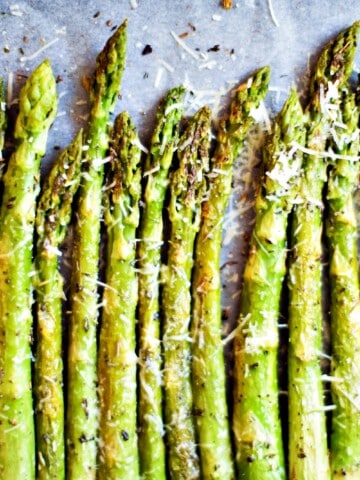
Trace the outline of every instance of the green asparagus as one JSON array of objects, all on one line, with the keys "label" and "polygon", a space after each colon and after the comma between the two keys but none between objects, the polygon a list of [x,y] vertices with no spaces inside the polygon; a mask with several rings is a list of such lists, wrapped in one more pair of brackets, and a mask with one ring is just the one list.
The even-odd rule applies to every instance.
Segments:
[{"label": "green asparagus", "polygon": [[202,479],[220,479],[225,480],[234,478],[234,470],[231,452],[228,413],[226,402],[224,357],[221,336],[220,271],[220,258],[223,217],[231,191],[232,171],[234,161],[241,149],[246,135],[254,120],[254,112],[266,94],[269,80],[269,67],[264,67],[253,74],[246,83],[239,87],[231,104],[229,119],[221,122],[217,140],[217,146],[212,163],[209,189],[206,200],[202,203],[200,232],[197,236],[193,285],[193,317],[192,321],[193,359],[192,364],[194,409],[200,452]]},{"label": "green asparagus", "polygon": [[292,255],[288,280],[289,296],[289,353],[288,357],[289,423],[289,467],[290,477],[297,480],[313,478],[319,480],[330,478],[325,419],[322,378],[319,360],[322,350],[322,311],[321,282],[322,268],[321,264],[322,252],[322,198],[327,166],[325,150],[330,131],[336,119],[340,101],[339,92],[346,83],[352,69],[359,24],[356,23],[339,35],[325,47],[316,66],[312,89],[312,98],[307,110],[308,125],[304,163],[300,179],[299,200],[294,211],[294,219],[292,227]]},{"label": "green asparagus", "polygon": [[245,267],[242,290],[239,324],[234,345],[235,369],[235,400],[233,416],[233,426],[236,449],[236,460],[239,478],[256,479],[285,479],[285,468],[278,400],[277,358],[279,341],[278,326],[282,285],[286,270],[286,236],[288,216],[296,196],[302,156],[292,145],[293,140],[303,145],[305,140],[304,115],[296,91],[293,89],[283,108],[276,118],[273,127],[273,132],[264,149],[264,167],[265,173],[262,188],[255,203],[256,219],[251,240],[249,257]]},{"label": "green asparagus", "polygon": [[207,171],[209,160],[210,127],[211,111],[204,106],[190,121],[186,130],[179,141],[178,150],[179,167],[172,175],[170,182],[170,192],[169,218],[171,231],[167,263],[164,276],[162,302],[164,322],[162,342],[164,354],[165,413],[168,451],[168,459],[170,478],[187,480],[200,478],[199,461],[196,447],[195,428],[192,413],[192,401],[190,361],[191,351],[189,340],[190,334],[191,292],[190,285],[193,262],[193,249],[195,237],[199,228],[201,203],[205,188],[205,178],[203,173]]},{"label": "green asparagus", "polygon": [[35,215],[35,202],[39,191],[40,161],[45,152],[48,131],[54,119],[57,105],[56,92],[56,83],[51,68],[50,63],[46,60],[36,68],[27,80],[20,93],[19,102],[19,114],[16,122],[14,134],[16,145],[3,178],[4,184],[4,191],[0,213],[0,358],[0,416],[0,477],[6,479],[34,480],[35,476],[35,438],[31,383],[31,332],[32,328],[31,293],[32,249]]},{"label": "green asparagus", "polygon": [[106,480],[117,479],[139,479],[139,466],[137,436],[137,396],[136,373],[137,358],[135,352],[135,328],[138,282],[135,271],[135,235],[139,220],[139,201],[141,190],[140,152],[137,134],[129,115],[125,112],[116,117],[111,142],[112,161],[110,171],[107,176],[104,193],[105,221],[107,232],[107,250],[106,277],[103,298],[103,308],[99,347],[99,365],[98,369],[99,383],[100,422],[99,435],[99,463],[98,478]]},{"label": "green asparagus", "polygon": [[160,343],[159,306],[159,289],[161,253],[161,248],[163,237],[163,225],[162,218],[165,194],[168,183],[168,174],[178,139],[178,130],[183,108],[182,99],[184,92],[183,87],[176,87],[169,92],[157,111],[157,125],[153,135],[144,175],[146,179],[143,208],[140,221],[140,242],[138,251],[140,272],[139,277],[139,425],[139,440],[141,475],[144,480],[153,479],[160,480],[166,478],[165,464],[164,429],[162,417],[162,371]]},{"label": "green asparagus", "polygon": [[95,478],[97,449],[96,440],[98,424],[97,397],[96,387],[97,381],[97,354],[98,284],[98,271],[101,209],[102,201],[103,168],[104,159],[108,146],[108,128],[109,114],[113,111],[118,94],[125,62],[126,42],[126,20],[107,42],[104,49],[97,57],[95,72],[90,87],[91,110],[85,134],[85,138],[82,179],[79,189],[73,251],[73,268],[71,282],[71,311],[69,319],[69,336],[67,374],[68,374],[67,393],[66,443],[67,449],[67,478],[77,480]]},{"label": "green asparagus", "polygon": [[82,149],[82,132],[80,131],[71,145],[63,151],[55,163],[44,183],[41,196],[37,206],[36,225],[37,236],[36,267],[36,279],[35,283],[37,320],[34,391],[35,395],[37,466],[37,480],[65,479],[64,411],[62,345],[62,302],[64,298],[62,278],[59,273],[58,258],[61,253],[58,248],[64,240],[68,225],[70,221],[72,201],[79,184]]},{"label": "green asparagus", "polygon": [[7,125],[6,106],[5,94],[5,90],[3,78],[0,77],[0,175],[3,175],[4,163],[3,153],[5,141],[5,133]]},{"label": "green asparagus", "polygon": [[359,170],[359,131],[358,127],[359,113],[352,94],[345,94],[339,120],[332,143],[334,153],[340,157],[331,162],[326,195],[328,210],[326,226],[326,235],[330,253],[331,323],[332,352],[331,374],[334,378],[331,384],[332,401],[336,407],[332,414],[331,445],[331,466],[332,478],[346,478],[355,479],[360,477],[360,411],[359,407],[360,395],[359,389],[360,381],[360,352],[359,348],[360,328],[360,303],[357,252],[357,228],[353,198],[354,191],[357,185]]}]

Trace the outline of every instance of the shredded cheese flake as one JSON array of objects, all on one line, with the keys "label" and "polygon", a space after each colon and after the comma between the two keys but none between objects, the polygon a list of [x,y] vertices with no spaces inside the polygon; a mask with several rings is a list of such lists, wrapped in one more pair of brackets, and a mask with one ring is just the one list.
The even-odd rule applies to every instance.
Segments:
[{"label": "shredded cheese flake", "polygon": [[360,157],[359,155],[354,156],[350,155],[337,154],[330,150],[330,149],[326,151],[319,151],[305,147],[295,141],[291,143],[295,147],[300,151],[308,155],[312,155],[323,158],[330,158],[334,160],[344,160],[356,162],[359,161]]},{"label": "shredded cheese flake", "polygon": [[161,85],[160,84],[164,71],[164,68],[159,68],[157,72],[156,77],[154,83],[154,87],[157,88]]},{"label": "shredded cheese flake", "polygon": [[175,40],[178,44],[180,46],[190,55],[195,59],[198,60],[200,59],[200,55],[195,51],[188,46],[174,31],[170,31],[171,34]]},{"label": "shredded cheese flake", "polygon": [[24,62],[32,60],[42,53],[42,52],[50,47],[59,41],[59,38],[57,37],[45,44],[31,55],[27,56],[24,56],[20,58],[20,62]]},{"label": "shredded cheese flake", "polygon": [[279,23],[275,15],[273,7],[272,0],[268,0],[268,4],[270,13],[272,20],[276,27],[279,27]]},{"label": "shredded cheese flake", "polygon": [[11,15],[16,16],[22,16],[24,12],[21,10],[19,5],[17,4],[13,4],[9,6],[10,11]]},{"label": "shredded cheese flake", "polygon": [[169,63],[164,60],[160,58],[158,58],[158,62],[162,65],[163,65],[165,69],[171,73],[173,73],[175,71],[174,67],[172,67]]},{"label": "shredded cheese flake", "polygon": [[137,138],[133,141],[133,145],[135,145],[137,147],[142,151],[147,154],[149,153],[149,150],[142,144],[138,138]]}]

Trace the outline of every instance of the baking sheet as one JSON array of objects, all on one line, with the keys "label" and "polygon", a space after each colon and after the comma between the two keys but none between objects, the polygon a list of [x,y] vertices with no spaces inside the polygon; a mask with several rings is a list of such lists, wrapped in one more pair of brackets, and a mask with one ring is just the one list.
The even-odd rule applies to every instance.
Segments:
[{"label": "baking sheet", "polygon": [[[218,0],[194,1],[143,0],[97,1],[32,0],[12,2],[0,1],[0,49],[2,74],[9,85],[10,103],[15,103],[17,94],[27,75],[45,58],[49,58],[58,81],[59,104],[57,117],[50,132],[47,153],[42,164],[45,172],[59,151],[69,143],[80,126],[85,124],[89,106],[87,94],[81,80],[92,73],[97,55],[112,32],[124,19],[128,18],[128,35],[127,62],[123,80],[121,96],[117,104],[115,114],[126,108],[138,127],[141,141],[146,147],[153,127],[156,106],[168,89],[179,84],[187,86],[186,114],[191,115],[200,106],[208,104],[213,108],[215,117],[229,102],[231,88],[257,68],[266,64],[272,66],[271,82],[266,104],[270,116],[279,110],[291,86],[296,85],[300,91],[305,91],[309,70],[323,45],[341,30],[360,18],[360,2],[348,0],[339,2],[306,0],[234,0],[232,10],[223,10]],[[222,267],[224,290],[223,303],[227,319],[224,334],[228,334],[235,323],[241,278],[247,243],[246,232],[251,229],[251,211],[235,218],[229,217],[225,226],[238,222],[237,235],[230,240],[225,230]],[[232,205],[242,202],[251,190],[251,179],[256,171],[256,158],[252,152],[249,166],[239,173]],[[356,61],[356,71],[360,66],[359,54]]]}]

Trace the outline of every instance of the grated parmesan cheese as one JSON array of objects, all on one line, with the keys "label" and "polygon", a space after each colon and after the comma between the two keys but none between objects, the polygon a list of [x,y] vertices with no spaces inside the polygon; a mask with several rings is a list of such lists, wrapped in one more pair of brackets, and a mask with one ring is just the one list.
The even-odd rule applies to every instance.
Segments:
[{"label": "grated parmesan cheese", "polygon": [[24,12],[21,10],[19,5],[17,4],[13,4],[9,6],[10,11],[11,15],[16,16],[23,16]]},{"label": "grated parmesan cheese", "polygon": [[268,4],[270,13],[272,20],[276,27],[279,27],[279,23],[275,15],[272,3],[272,0],[268,0]]},{"label": "grated parmesan cheese", "polygon": [[146,154],[150,153],[149,152],[149,150],[142,144],[138,138],[137,138],[133,141],[133,145],[135,145],[137,147]]},{"label": "grated parmesan cheese", "polygon": [[158,62],[162,64],[166,70],[170,72],[171,73],[173,73],[175,71],[174,67],[173,67],[168,63],[164,60],[160,58],[158,58]]},{"label": "grated parmesan cheese", "polygon": [[54,39],[49,42],[45,44],[40,48],[32,54],[28,56],[24,56],[20,58],[20,62],[24,62],[32,60],[42,53],[42,52],[50,47],[60,40],[56,36]]},{"label": "grated parmesan cheese", "polygon": [[164,71],[164,68],[159,68],[157,72],[156,77],[154,83],[154,87],[157,88],[161,85],[160,84]]},{"label": "grated parmesan cheese", "polygon": [[200,55],[195,51],[188,46],[174,31],[170,31],[171,34],[175,40],[178,44],[180,46],[190,55],[195,59],[198,60],[200,59]]},{"label": "grated parmesan cheese", "polygon": [[334,160],[344,160],[356,162],[359,161],[360,157],[359,155],[354,155],[356,156],[349,155],[337,154],[330,150],[330,149],[326,151],[319,151],[309,148],[305,147],[295,141],[291,143],[295,147],[300,151],[306,154],[311,155],[317,156],[323,158],[330,158]]}]

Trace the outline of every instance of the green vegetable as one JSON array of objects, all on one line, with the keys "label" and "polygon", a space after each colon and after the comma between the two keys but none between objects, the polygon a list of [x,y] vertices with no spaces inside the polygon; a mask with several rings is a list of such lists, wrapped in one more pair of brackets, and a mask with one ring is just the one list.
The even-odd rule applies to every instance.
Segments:
[{"label": "green vegetable", "polygon": [[296,91],[293,89],[283,108],[274,121],[272,134],[264,149],[264,161],[265,173],[261,191],[255,202],[256,220],[252,235],[249,256],[245,267],[241,298],[240,318],[234,345],[235,361],[235,400],[233,418],[233,425],[236,449],[236,461],[240,478],[254,479],[285,479],[285,467],[278,399],[278,323],[282,285],[286,271],[286,240],[288,217],[298,190],[298,177],[300,172],[302,155],[292,145],[293,140],[303,145],[305,140],[304,116]]},{"label": "green vegetable", "polygon": [[126,42],[126,20],[107,42],[104,49],[97,57],[95,72],[90,87],[91,112],[85,134],[85,145],[81,183],[79,190],[73,246],[73,265],[71,283],[71,313],[69,317],[69,336],[67,374],[67,415],[66,419],[67,475],[68,480],[78,480],[95,478],[97,449],[96,440],[98,424],[97,385],[97,361],[98,273],[100,231],[100,222],[102,211],[103,164],[109,141],[108,127],[109,117],[114,108],[118,94],[125,62]]},{"label": "green vegetable", "polygon": [[169,217],[171,230],[167,263],[164,276],[162,302],[162,309],[164,320],[162,343],[164,354],[165,415],[167,435],[169,474],[172,479],[198,479],[200,475],[195,435],[195,428],[192,413],[191,361],[190,326],[191,304],[191,275],[193,264],[193,249],[196,234],[199,228],[201,202],[205,192],[205,181],[204,172],[208,170],[209,154],[211,110],[204,106],[190,121],[178,144],[178,156],[179,166],[172,174],[170,184],[170,194]]},{"label": "green vegetable", "polygon": [[138,412],[139,418],[139,442],[141,475],[144,480],[158,480],[166,478],[165,464],[164,429],[162,417],[162,365],[160,343],[159,304],[159,289],[161,254],[161,247],[163,239],[163,223],[162,219],[165,194],[168,184],[168,173],[173,157],[173,153],[178,141],[179,124],[183,109],[182,99],[184,92],[183,87],[178,87],[169,91],[166,97],[158,109],[156,128],[152,138],[150,150],[143,176],[146,181],[140,223],[140,241],[138,253],[140,271],[139,276],[139,404]]},{"label": "green vegetable", "polygon": [[212,160],[208,194],[202,204],[200,230],[196,241],[193,283],[193,317],[192,322],[193,358],[192,365],[194,410],[201,462],[202,479],[234,479],[234,470],[231,452],[228,411],[226,402],[224,357],[221,336],[220,271],[220,260],[222,229],[222,224],[231,189],[233,163],[240,151],[247,133],[254,120],[254,111],[266,95],[269,79],[269,67],[264,67],[253,74],[246,83],[239,87],[232,102],[228,119],[220,124],[220,128],[217,138],[217,147]]},{"label": "green vegetable", "polygon": [[54,119],[57,105],[55,79],[47,59],[32,72],[21,91],[19,99],[19,114],[16,122],[14,134],[16,143],[15,150],[9,161],[7,170],[3,178],[4,190],[0,214],[0,369],[1,373],[0,382],[0,477],[6,479],[34,480],[35,476],[35,440],[31,376],[31,333],[32,329],[31,292],[32,252],[36,198],[39,192],[40,162],[45,152],[48,131]]},{"label": "green vegetable", "polygon": [[106,273],[103,301],[103,308],[99,346],[99,365],[98,369],[99,383],[100,422],[99,433],[99,463],[98,478],[106,480],[115,479],[139,479],[139,466],[137,436],[137,389],[136,376],[137,358],[135,352],[135,336],[138,281],[135,270],[135,235],[139,220],[139,200],[141,191],[140,150],[137,145],[138,137],[133,124],[128,114],[124,112],[115,119],[111,142],[112,157],[110,170],[107,176],[104,192],[104,214],[107,236]]},{"label": "green vegetable", "polygon": [[289,353],[288,357],[289,397],[289,470],[291,478],[305,480],[311,478],[321,480],[330,478],[322,380],[319,360],[322,349],[322,264],[322,215],[323,205],[322,198],[328,160],[324,159],[324,153],[331,128],[336,120],[340,102],[340,91],[346,83],[352,69],[359,24],[358,22],[341,33],[325,47],[316,66],[312,87],[312,98],[308,107],[307,152],[304,156],[304,165],[300,179],[299,198],[295,209],[292,230],[291,260],[288,283],[289,293]]},{"label": "green vegetable", "polygon": [[359,111],[352,94],[344,93],[342,107],[339,117],[339,125],[332,143],[334,153],[344,157],[331,161],[326,196],[328,208],[326,227],[326,235],[330,253],[331,325],[332,346],[331,351],[331,374],[334,378],[331,384],[332,399],[336,408],[332,413],[331,444],[331,466],[332,478],[347,478],[354,479],[360,476],[360,440],[358,434],[360,430],[359,388],[360,382],[360,352],[359,348],[360,328],[360,302],[357,251],[357,226],[353,198],[354,191],[358,184],[359,164]]},{"label": "green vegetable", "polygon": [[42,187],[42,192],[37,206],[36,223],[37,239],[36,262],[36,310],[37,314],[36,337],[35,372],[34,387],[35,395],[37,466],[37,479],[65,479],[64,411],[62,345],[62,318],[63,284],[58,265],[59,247],[64,240],[66,232],[71,216],[72,201],[80,181],[80,163],[82,151],[82,132],[80,132],[70,146],[65,149],[54,164]]}]

